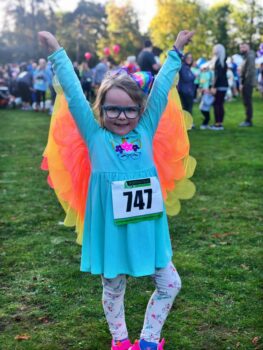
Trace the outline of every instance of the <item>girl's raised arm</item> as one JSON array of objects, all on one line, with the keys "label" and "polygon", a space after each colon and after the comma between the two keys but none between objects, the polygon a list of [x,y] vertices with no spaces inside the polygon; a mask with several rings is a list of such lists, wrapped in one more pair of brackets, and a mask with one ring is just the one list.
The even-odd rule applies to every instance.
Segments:
[{"label": "girl's raised arm", "polygon": [[83,92],[80,82],[75,73],[73,66],[64,49],[59,44],[56,39],[51,33],[44,31],[38,33],[42,45],[45,46],[50,54],[49,59],[52,62],[55,73],[62,88],[68,103],[69,108],[85,141],[89,140],[91,135],[100,127],[94,117],[92,110]]},{"label": "girl's raised arm", "polygon": [[152,137],[156,130],[160,119],[164,111],[167,104],[168,99],[168,95],[175,78],[176,73],[180,70],[181,66],[181,62],[180,53],[183,49],[185,45],[189,42],[194,34],[194,32],[186,31],[181,31],[178,35],[176,40],[174,44],[174,50],[169,51],[166,59],[155,80],[150,94],[147,101],[146,108],[141,119],[140,123],[144,125],[148,130]]}]

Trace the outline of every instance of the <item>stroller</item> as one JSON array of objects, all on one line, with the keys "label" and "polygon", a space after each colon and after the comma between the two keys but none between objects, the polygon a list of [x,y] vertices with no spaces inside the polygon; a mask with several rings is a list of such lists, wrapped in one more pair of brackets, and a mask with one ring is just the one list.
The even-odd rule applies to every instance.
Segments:
[{"label": "stroller", "polygon": [[10,99],[10,95],[8,87],[7,87],[4,79],[0,79],[0,108],[6,108],[8,106]]}]

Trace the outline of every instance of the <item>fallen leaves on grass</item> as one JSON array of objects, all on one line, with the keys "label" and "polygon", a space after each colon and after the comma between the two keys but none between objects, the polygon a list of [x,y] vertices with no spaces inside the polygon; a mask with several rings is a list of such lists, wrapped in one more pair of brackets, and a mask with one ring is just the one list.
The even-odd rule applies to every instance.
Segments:
[{"label": "fallen leaves on grass", "polygon": [[46,324],[50,322],[50,321],[47,316],[43,316],[45,317],[39,317],[38,320],[39,321],[42,323],[45,323]]},{"label": "fallen leaves on grass", "polygon": [[262,338],[258,336],[257,336],[253,338],[252,341],[253,345],[257,345],[259,340]]},{"label": "fallen leaves on grass", "polygon": [[220,238],[225,238],[225,237],[234,235],[238,235],[238,233],[234,232],[227,232],[223,233],[216,233],[212,234],[212,237],[222,239]]},{"label": "fallen leaves on grass", "polygon": [[22,335],[17,335],[15,338],[15,340],[21,341],[24,340],[28,340],[32,338],[28,335],[26,334],[20,334]]}]

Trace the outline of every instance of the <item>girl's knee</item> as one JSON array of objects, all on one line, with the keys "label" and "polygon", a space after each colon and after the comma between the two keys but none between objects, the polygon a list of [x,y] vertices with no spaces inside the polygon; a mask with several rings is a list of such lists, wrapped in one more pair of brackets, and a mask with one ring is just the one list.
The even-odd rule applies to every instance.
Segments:
[{"label": "girl's knee", "polygon": [[158,294],[167,295],[174,298],[178,294],[181,289],[182,285],[181,279],[176,269],[173,265],[174,264],[169,264],[165,269],[161,270],[159,270],[157,274],[155,276],[155,280],[158,293]]},{"label": "girl's knee", "polygon": [[125,275],[120,275],[115,278],[111,279],[107,279],[103,277],[102,278],[102,283],[104,292],[107,292],[115,295],[124,293],[126,286],[126,279]]},{"label": "girl's knee", "polygon": [[182,284],[181,279],[179,275],[176,270],[172,273],[168,286],[169,293],[176,297],[177,295],[180,291],[182,287]]},{"label": "girl's knee", "polygon": [[177,290],[179,294],[180,289],[181,291],[182,286],[182,282],[180,277],[178,273],[176,271],[177,277],[176,275],[176,280],[175,285],[176,285],[175,287]]}]

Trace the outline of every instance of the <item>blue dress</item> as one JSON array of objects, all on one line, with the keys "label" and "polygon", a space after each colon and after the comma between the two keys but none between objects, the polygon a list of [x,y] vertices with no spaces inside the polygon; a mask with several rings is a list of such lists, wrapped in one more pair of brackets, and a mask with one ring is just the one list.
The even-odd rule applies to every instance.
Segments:
[{"label": "blue dress", "polygon": [[[164,268],[172,258],[172,252],[168,224],[165,208],[161,217],[155,219],[118,225],[114,221],[113,213],[112,190],[111,186],[113,181],[142,179],[156,176],[158,177],[153,158],[152,146],[154,134],[161,116],[167,104],[167,96],[176,75],[181,66],[181,61],[176,52],[170,50],[164,64],[156,78],[151,92],[148,98],[146,108],[136,128],[124,136],[117,135],[100,126],[96,120],[92,110],[82,91],[80,83],[76,76],[72,64],[62,47],[49,57],[52,63],[57,77],[64,91],[71,113],[74,118],[82,136],[88,147],[92,166],[92,170],[89,183],[88,195],[85,215],[81,262],[81,271],[89,272],[93,274],[102,274],[106,278],[113,278],[120,274],[125,274],[135,276],[142,276],[154,274],[156,268]],[[121,146],[124,142],[133,146],[124,150]]]}]

